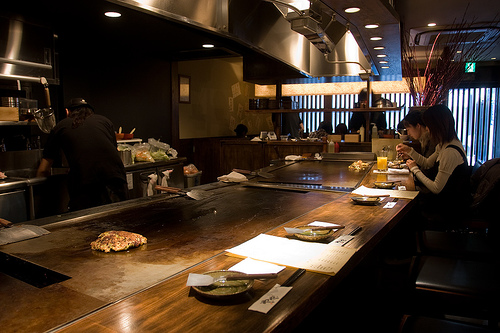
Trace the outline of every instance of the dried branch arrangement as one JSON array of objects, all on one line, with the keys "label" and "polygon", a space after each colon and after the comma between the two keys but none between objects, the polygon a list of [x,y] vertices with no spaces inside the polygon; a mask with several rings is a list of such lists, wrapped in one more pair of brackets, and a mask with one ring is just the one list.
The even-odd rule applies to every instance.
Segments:
[{"label": "dried branch arrangement", "polygon": [[417,62],[415,41],[411,39],[410,32],[404,31],[402,41],[402,73],[407,83],[415,106],[430,106],[442,103],[446,100],[449,90],[455,88],[462,80],[465,74],[465,67],[467,62],[473,62],[478,60],[489,52],[494,44],[500,39],[500,29],[493,27],[485,32],[480,39],[471,42],[468,38],[471,32],[477,30],[472,23],[467,23],[463,17],[462,22],[447,29],[441,30],[433,42],[426,50],[426,66],[420,66]]}]

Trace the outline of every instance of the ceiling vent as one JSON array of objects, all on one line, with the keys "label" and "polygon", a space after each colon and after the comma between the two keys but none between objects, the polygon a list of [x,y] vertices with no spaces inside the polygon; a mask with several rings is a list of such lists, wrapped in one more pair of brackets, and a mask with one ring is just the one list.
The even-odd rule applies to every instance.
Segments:
[{"label": "ceiling vent", "polygon": [[438,37],[439,37],[438,43],[442,45],[456,42],[455,35],[462,34],[460,38],[465,44],[488,42],[493,38],[496,38],[500,30],[500,28],[495,26],[489,26],[487,27],[480,27],[461,29],[450,29],[426,30],[426,28],[418,29],[411,29],[410,32],[411,37],[410,42],[410,46],[426,46],[433,45]]}]

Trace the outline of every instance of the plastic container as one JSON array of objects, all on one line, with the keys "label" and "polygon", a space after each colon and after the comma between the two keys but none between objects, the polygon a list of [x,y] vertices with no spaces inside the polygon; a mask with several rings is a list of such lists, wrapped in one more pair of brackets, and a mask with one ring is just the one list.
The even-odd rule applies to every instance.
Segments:
[{"label": "plastic container", "polygon": [[200,185],[201,183],[201,177],[202,171],[199,171],[199,172],[191,174],[185,174],[184,177],[184,184],[185,188],[189,188]]}]

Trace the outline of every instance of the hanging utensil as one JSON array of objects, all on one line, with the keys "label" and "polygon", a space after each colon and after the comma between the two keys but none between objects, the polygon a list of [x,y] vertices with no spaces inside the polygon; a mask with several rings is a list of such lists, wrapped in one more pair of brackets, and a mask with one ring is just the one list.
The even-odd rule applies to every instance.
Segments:
[{"label": "hanging utensil", "polygon": [[46,108],[35,110],[34,117],[40,129],[45,133],[49,133],[56,125],[56,121],[54,111],[51,107],[50,95],[48,82],[45,77],[40,77],[40,81],[44,86],[46,100],[47,106]]}]

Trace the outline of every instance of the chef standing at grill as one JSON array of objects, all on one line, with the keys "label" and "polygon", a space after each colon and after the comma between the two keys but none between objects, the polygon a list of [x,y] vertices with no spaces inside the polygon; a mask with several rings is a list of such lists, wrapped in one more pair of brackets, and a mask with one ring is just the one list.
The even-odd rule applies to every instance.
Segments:
[{"label": "chef standing at grill", "polygon": [[126,175],[124,166],[117,151],[117,145],[113,123],[105,117],[94,113],[94,108],[82,98],[72,98],[66,108],[67,118],[59,122],[51,132],[44,148],[43,157],[37,172],[37,177],[50,176],[52,164],[59,158],[62,150],[67,160],[70,170],[68,175],[69,209],[73,211],[125,200],[127,196]]}]

